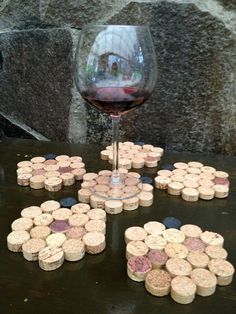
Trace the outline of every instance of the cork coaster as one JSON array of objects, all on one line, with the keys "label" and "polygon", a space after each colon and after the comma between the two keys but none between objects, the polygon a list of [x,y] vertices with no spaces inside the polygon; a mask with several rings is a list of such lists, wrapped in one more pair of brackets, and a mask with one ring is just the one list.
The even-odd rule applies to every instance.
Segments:
[{"label": "cork coaster", "polygon": [[[143,227],[139,226],[128,227],[125,231],[124,236],[126,245],[127,275],[131,280],[139,282],[145,281],[145,288],[151,294],[158,297],[165,296],[169,294],[175,302],[182,304],[188,304],[194,301],[196,294],[202,296],[207,296],[213,294],[216,289],[216,285],[229,285],[232,281],[235,269],[232,264],[226,260],[228,253],[223,247],[223,237],[217,233],[202,230],[199,226],[192,224],[181,225],[180,220],[176,228],[172,228],[157,221],[150,221],[145,223]],[[202,166],[194,163],[195,166]]]},{"label": "cork coaster", "polygon": [[69,186],[74,185],[75,181],[82,180],[84,175],[86,174],[85,165],[82,161],[82,157],[78,156],[59,155],[57,156],[53,154],[48,154],[44,157],[40,156],[33,157],[30,161],[22,161],[17,163],[17,181],[18,185],[23,186],[29,186],[33,189],[45,189],[51,192],[56,192],[60,190],[64,186]]},{"label": "cork coaster", "polygon": [[217,170],[213,167],[209,166],[204,166],[201,162],[195,161],[191,161],[187,163],[183,162],[176,162],[173,166],[171,165],[164,169],[158,171],[156,177],[154,178],[155,182],[155,188],[163,190],[167,190],[168,193],[172,195],[181,196],[183,200],[190,202],[195,202],[199,200],[212,200],[213,198],[217,198],[222,199],[228,197],[229,193],[229,185],[230,187],[229,174],[226,172]]},{"label": "cork coaster", "polygon": [[[57,269],[62,266],[65,260],[72,262],[80,261],[84,256],[86,252],[90,254],[97,254],[103,251],[106,245],[105,237],[106,231],[106,211],[102,209],[98,208],[91,209],[90,205],[85,203],[76,203],[76,199],[72,197],[64,197],[58,201],[54,200],[48,200],[37,206],[30,206],[21,210],[21,217],[14,220],[11,225],[12,231],[7,237],[7,246],[10,251],[15,252],[22,252],[25,259],[29,261],[38,261],[40,268],[46,271],[51,271]],[[69,161],[65,156],[60,156],[59,159],[67,159],[58,161],[62,163]],[[144,241],[142,245],[146,246]]]}]

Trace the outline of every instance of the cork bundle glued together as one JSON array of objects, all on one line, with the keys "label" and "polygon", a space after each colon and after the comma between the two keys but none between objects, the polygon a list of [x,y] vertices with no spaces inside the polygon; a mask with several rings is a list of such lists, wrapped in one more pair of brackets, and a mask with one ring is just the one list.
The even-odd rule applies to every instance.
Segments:
[{"label": "cork bundle glued together", "polygon": [[127,272],[128,277],[133,280],[139,282],[143,282],[147,291],[152,295],[160,297],[170,294],[173,300],[182,304],[188,304],[194,301],[196,295],[203,296],[209,296],[214,294],[217,285],[222,286],[229,285],[232,281],[234,272],[234,268],[232,264],[226,260],[228,255],[227,251],[223,247],[224,239],[220,234],[210,231],[204,231],[198,226],[190,224],[182,225],[180,229],[171,228],[167,229],[167,226],[157,221],[151,221],[146,223],[143,227],[135,226],[127,228],[124,235],[126,246]]},{"label": "cork bundle glued together", "polygon": [[59,202],[52,200],[45,201],[39,206],[32,206],[24,208],[21,212],[21,217],[13,221],[11,225],[12,230],[7,237],[7,245],[9,250],[13,252],[22,252],[25,259],[29,261],[38,261],[40,268],[46,271],[54,270],[62,266],[65,260],[73,262],[81,260],[86,253],[93,254],[99,254],[105,249],[106,243],[105,239],[106,229],[106,211],[99,209],[91,209],[88,204],[78,203],[74,202],[72,206],[63,208],[61,204],[69,204],[70,198],[68,198],[68,202]]},{"label": "cork bundle glued together", "polygon": [[70,157],[67,155],[60,155],[48,154],[43,157],[33,157],[30,161],[26,161],[26,160],[18,162],[17,167],[17,183],[22,186],[29,186],[33,189],[40,189],[44,188],[49,191],[53,192],[57,192],[64,186],[70,186],[74,184],[76,180],[82,180],[83,176],[86,172],[85,165],[82,161],[82,157],[78,156],[74,156]]}]

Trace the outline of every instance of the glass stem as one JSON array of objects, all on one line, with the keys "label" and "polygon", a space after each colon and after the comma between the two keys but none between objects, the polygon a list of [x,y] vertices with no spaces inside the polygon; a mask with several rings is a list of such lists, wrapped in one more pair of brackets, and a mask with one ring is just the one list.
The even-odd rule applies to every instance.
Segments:
[{"label": "glass stem", "polygon": [[112,180],[112,184],[119,184],[120,182],[120,176],[118,171],[119,163],[119,128],[120,116],[118,115],[111,115],[112,121],[112,134],[113,154],[113,169]]}]

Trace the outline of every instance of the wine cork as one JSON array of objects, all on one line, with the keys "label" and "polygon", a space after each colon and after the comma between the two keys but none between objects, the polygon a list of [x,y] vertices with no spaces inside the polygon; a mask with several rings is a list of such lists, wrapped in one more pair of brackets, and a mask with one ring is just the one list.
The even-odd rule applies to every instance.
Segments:
[{"label": "wine cork", "polygon": [[103,233],[97,232],[89,232],[83,236],[83,241],[85,245],[86,252],[90,254],[97,254],[101,252],[105,249],[106,244],[105,241],[105,237]]},{"label": "wine cork", "polygon": [[137,186],[124,186],[123,188],[123,192],[128,195],[131,194],[129,195],[134,195],[139,193],[140,191],[139,187]]},{"label": "wine cork", "polygon": [[144,159],[148,156],[148,153],[147,153],[142,150],[143,151],[141,151],[134,155],[136,156],[133,158],[142,158],[144,163]]},{"label": "wine cork", "polygon": [[112,175],[112,171],[108,170],[102,170],[98,172],[98,175],[101,176],[106,176],[110,177]]},{"label": "wine cork", "polygon": [[172,173],[170,170],[159,170],[157,173],[158,176],[169,177],[173,174]]},{"label": "wine cork", "polygon": [[62,233],[55,233],[51,234],[46,238],[46,242],[47,246],[52,246],[61,247],[64,242],[65,242],[66,238],[66,236]]},{"label": "wine cork", "polygon": [[144,229],[144,228],[137,226],[132,226],[134,227],[130,227],[125,230],[125,242],[127,245],[130,241],[134,240],[135,241],[139,240],[142,241],[146,238],[147,234],[147,233]]},{"label": "wine cork", "polygon": [[11,225],[12,231],[28,231],[33,227],[33,223],[32,219],[28,218],[20,217],[22,218],[19,218],[13,221]]},{"label": "wine cork", "polygon": [[30,184],[30,179],[32,176],[32,174],[27,173],[25,174],[19,174],[17,177],[17,184],[23,186],[29,186]]},{"label": "wine cork", "polygon": [[199,238],[186,238],[184,242],[183,243],[191,253],[193,251],[204,252],[206,246],[204,242]]},{"label": "wine cork", "polygon": [[44,176],[47,178],[56,177],[60,177],[60,172],[58,171],[49,171],[45,172]]},{"label": "wine cork", "polygon": [[211,259],[227,259],[228,254],[226,250],[224,248],[212,245],[210,245],[205,248],[205,252],[210,258]]},{"label": "wine cork", "polygon": [[111,151],[109,150],[103,150],[100,152],[100,156],[102,160],[108,160],[109,156],[111,153]]},{"label": "wine cork", "polygon": [[42,175],[35,175],[37,176],[32,176],[30,179],[30,187],[33,189],[42,189],[44,186],[44,182],[46,179],[46,177]]},{"label": "wine cork", "polygon": [[183,183],[185,181],[185,177],[181,175],[175,174],[170,177],[171,181]]},{"label": "wine cork", "polygon": [[64,252],[65,260],[70,261],[78,261],[82,259],[84,257],[85,253],[85,246],[82,240],[83,239],[68,239],[63,243],[62,248]]},{"label": "wine cork", "polygon": [[34,164],[40,163],[44,163],[46,160],[44,157],[38,156],[36,157],[31,158],[31,160],[30,161]]},{"label": "wine cork", "polygon": [[44,186],[46,190],[53,192],[59,191],[62,187],[62,179],[58,177],[50,177],[52,178],[47,178],[44,182]]},{"label": "wine cork", "polygon": [[51,247],[46,247],[41,250],[38,255],[39,263],[39,267],[44,270],[46,271],[50,271],[55,270],[62,266],[62,265],[64,261],[64,253],[62,249],[62,248],[57,247],[53,246],[52,247],[50,246]]},{"label": "wine cork", "polygon": [[45,240],[50,234],[51,233],[51,229],[47,226],[39,225],[40,226],[36,226],[30,230],[30,236],[33,238],[41,239]]},{"label": "wine cork", "polygon": [[172,180],[168,177],[159,176],[155,177],[155,187],[159,189],[167,189],[168,187],[168,185],[171,181]]},{"label": "wine cork", "polygon": [[230,284],[232,282],[233,278],[234,270],[235,272],[233,265],[229,262],[223,259],[213,259],[209,262],[208,266],[209,270],[214,274],[216,275],[217,279],[217,284],[221,286],[225,286]]},{"label": "wine cork", "polygon": [[30,239],[22,245],[22,250],[24,258],[29,261],[34,261],[38,260],[38,255],[41,250],[46,246],[46,242],[42,239],[36,238],[32,239]]},{"label": "wine cork", "polygon": [[[95,185],[94,187],[94,191],[99,192],[99,193],[102,192],[102,193],[105,192],[105,193],[109,191],[109,186],[105,185],[97,184],[99,185]],[[91,182],[90,180],[89,182]]]},{"label": "wine cork", "polygon": [[132,168],[137,169],[143,168],[144,166],[144,162],[145,164],[144,158],[138,157],[133,157],[131,161]]},{"label": "wine cork", "polygon": [[17,168],[31,167],[33,163],[29,161],[22,161],[17,163]]},{"label": "wine cork", "polygon": [[[190,202],[194,202],[198,200],[199,198],[199,191],[197,189],[193,188],[187,188],[187,187],[182,190],[182,195],[181,193],[182,199],[184,199],[186,201]],[[193,180],[192,182],[194,182]]]},{"label": "wine cork", "polygon": [[88,189],[80,189],[78,192],[78,198],[80,202],[85,203],[90,203],[90,198],[92,194],[92,192]]},{"label": "wine cork", "polygon": [[32,174],[32,176],[40,175],[44,175],[46,177],[45,173],[46,175],[46,171],[43,169],[36,169],[34,170],[33,170],[31,174]]},{"label": "wine cork", "polygon": [[81,183],[81,189],[90,189],[96,186],[96,181],[95,180],[91,180],[89,181],[85,181]]},{"label": "wine cork", "polygon": [[47,213],[51,213],[56,210],[60,208],[60,203],[56,201],[52,200],[48,200],[48,201],[43,202],[40,206],[43,212]]},{"label": "wine cork", "polygon": [[207,186],[201,186],[198,188],[199,194],[199,198],[203,199],[204,200],[210,200],[214,198],[215,194],[215,192],[211,187]]},{"label": "wine cork", "polygon": [[163,250],[165,247],[167,243],[167,242],[162,236],[153,234],[154,235],[150,234],[146,236],[145,240],[144,240],[146,245],[147,245],[149,249],[154,250]]},{"label": "wine cork", "polygon": [[85,164],[82,162],[74,162],[70,164],[70,168],[73,169],[81,169],[85,168]]},{"label": "wine cork", "polygon": [[192,188],[197,189],[199,187],[199,183],[197,181],[189,180],[185,180],[184,179],[183,184],[186,188]]},{"label": "wine cork", "polygon": [[219,185],[214,185],[213,188],[215,192],[215,197],[218,198],[224,198],[228,197],[229,193],[229,187],[225,185],[221,185],[217,184]]},{"label": "wine cork", "polygon": [[171,296],[174,301],[181,304],[190,304],[194,300],[197,288],[195,284],[189,277],[183,276],[176,276],[171,282]]},{"label": "wine cork", "polygon": [[192,174],[200,175],[199,174],[201,173],[201,169],[197,168],[190,167],[186,169],[187,173]]},{"label": "wine cork", "polygon": [[198,269],[195,269],[191,272],[190,277],[197,287],[197,289],[196,293],[201,296],[208,296],[213,295],[216,289],[217,280],[215,275],[211,272],[208,270],[200,268],[196,268]]},{"label": "wine cork", "polygon": [[193,269],[198,268],[207,268],[208,262],[209,264],[209,259],[208,255],[202,252],[190,252],[187,257],[187,260],[191,265]]},{"label": "wine cork", "polygon": [[33,167],[20,167],[22,168],[18,168],[16,171],[18,176],[22,174],[32,174],[33,169],[31,168]]},{"label": "wine cork", "polygon": [[185,236],[180,230],[172,228],[171,228],[164,230],[162,234],[164,239],[166,239],[167,242],[174,243],[181,243],[185,240]]},{"label": "wine cork", "polygon": [[69,161],[70,159],[71,158],[67,155],[58,155],[58,157],[57,155],[55,159],[59,162],[62,161]]},{"label": "wine cork", "polygon": [[140,193],[139,193],[138,197],[139,201],[139,205],[143,207],[148,207],[152,205],[153,203],[153,194],[150,192],[142,192]]},{"label": "wine cork", "polygon": [[159,153],[161,157],[162,157],[164,153],[164,149],[160,147],[154,147],[150,149],[153,153],[154,152]]},{"label": "wine cork", "polygon": [[149,152],[148,155],[148,157],[152,157],[157,159],[157,161],[160,161],[161,157],[161,154],[157,152]]},{"label": "wine cork", "polygon": [[105,222],[106,220],[106,212],[103,210],[99,208],[95,208],[93,209],[92,209],[87,212],[87,217],[88,215],[89,219],[94,220],[101,220]]},{"label": "wine cork", "polygon": [[133,197],[131,198],[130,198],[122,200],[123,205],[123,209],[127,211],[131,211],[137,209],[139,206],[139,198],[137,197]]},{"label": "wine cork", "polygon": [[140,180],[137,178],[131,177],[129,177],[125,179],[124,184],[127,186],[135,186],[139,184]]},{"label": "wine cork", "polygon": [[29,218],[32,219],[41,214],[42,214],[42,209],[40,207],[36,206],[32,206],[24,208],[21,212],[21,216],[25,218]]},{"label": "wine cork", "polygon": [[161,223],[156,221],[150,221],[144,224],[144,229],[147,233],[148,234],[157,235],[161,235],[164,230],[165,230],[165,226]]},{"label": "wine cork", "polygon": [[79,203],[74,205],[71,208],[72,213],[75,214],[81,214],[86,213],[90,210],[90,206],[89,204]]},{"label": "wine cork", "polygon": [[200,186],[205,187],[211,188],[215,185],[213,181],[208,179],[201,179],[199,182]]},{"label": "wine cork", "polygon": [[70,225],[74,227],[78,227],[85,226],[85,225],[89,220],[88,216],[85,214],[75,214],[71,216],[70,216],[68,220]]},{"label": "wine cork", "polygon": [[57,164],[57,161],[53,159],[48,159],[50,160],[47,160],[43,163],[46,165],[52,165]]},{"label": "wine cork", "polygon": [[212,167],[208,166],[203,166],[201,169],[201,170],[203,173],[214,174],[216,171],[216,169]]},{"label": "wine cork", "polygon": [[39,215],[34,218],[34,224],[37,226],[46,226],[50,225],[53,221],[53,219],[52,215],[47,213],[42,213],[44,214]]},{"label": "wine cork", "polygon": [[127,244],[126,249],[126,258],[128,259],[134,256],[145,256],[148,252],[148,246],[142,241],[131,241]]},{"label": "wine cork", "polygon": [[75,183],[75,179],[73,174],[71,173],[64,173],[60,175],[60,177],[62,180],[64,186],[70,186],[74,184]]},{"label": "wine cork", "polygon": [[166,263],[166,268],[172,277],[179,276],[189,276],[192,270],[190,263],[183,259],[179,258],[170,258]]},{"label": "wine cork", "polygon": [[216,178],[213,180],[213,184],[216,185],[225,185],[229,187],[230,183],[228,179],[219,178]]},{"label": "wine cork", "polygon": [[183,244],[177,243],[167,243],[167,244],[164,249],[165,252],[169,258],[182,258],[182,259],[186,258],[188,254],[188,250]]},{"label": "wine cork", "polygon": [[202,179],[201,178],[200,176],[196,174],[189,173],[184,176],[185,178],[185,180],[194,181],[198,182]]},{"label": "wine cork", "polygon": [[144,144],[142,147],[143,149],[148,151],[154,148],[154,146],[150,144]]},{"label": "wine cork", "polygon": [[130,159],[126,158],[120,158],[119,161],[119,166],[120,168],[131,169],[131,167],[132,163]]},{"label": "wine cork", "polygon": [[32,170],[39,170],[44,169],[45,166],[44,163],[36,163],[31,166]]},{"label": "wine cork", "polygon": [[94,195],[91,195],[90,199],[90,203],[92,208],[100,208],[104,209],[105,207],[105,198]]},{"label": "wine cork", "polygon": [[73,163],[82,162],[82,157],[78,156],[72,156],[68,159]]},{"label": "wine cork", "polygon": [[60,208],[58,209],[53,211],[52,214],[53,219],[58,220],[65,220],[69,219],[72,214],[71,210],[67,208]]},{"label": "wine cork", "polygon": [[[96,181],[98,185],[106,185],[108,186],[111,180],[111,176],[99,176],[97,177],[95,183]],[[87,181],[90,182],[92,181]]]},{"label": "wine cork", "polygon": [[52,164],[54,165],[48,165],[44,166],[44,169],[46,172],[57,171],[59,170],[59,166],[56,164]]},{"label": "wine cork", "polygon": [[174,195],[181,195],[181,191],[183,190],[184,186],[182,183],[178,182],[170,182],[168,185],[168,186],[167,190],[169,194]]},{"label": "wine cork", "polygon": [[74,175],[75,180],[82,180],[84,175],[85,173],[86,175],[86,170],[82,168],[78,169],[75,169],[70,172]]},{"label": "wine cork", "polygon": [[151,262],[149,260],[146,256],[134,256],[129,259],[127,263],[127,274],[129,278],[135,281],[140,282],[144,281],[146,276],[148,273],[152,268]]},{"label": "wine cork", "polygon": [[195,161],[190,161],[189,163],[188,161],[188,166],[194,168],[202,168],[204,165],[202,163]]},{"label": "wine cork", "polygon": [[142,186],[142,191],[145,192],[151,192],[152,194],[153,190],[153,186],[152,185],[147,183],[143,183]]},{"label": "wine cork", "polygon": [[183,162],[176,162],[175,164],[174,162],[174,166],[176,169],[180,169],[184,170],[189,168],[188,164],[187,164]]},{"label": "wine cork", "polygon": [[219,234],[214,232],[206,231],[201,234],[200,239],[207,245],[213,245],[221,247],[223,247],[224,242],[224,238]]},{"label": "wine cork", "polygon": [[17,231],[12,231],[12,232],[8,234],[7,239],[7,246],[10,251],[15,252],[21,252],[23,244],[30,239],[30,236],[28,232],[24,230],[21,230]]},{"label": "wine cork", "polygon": [[202,172],[199,176],[201,177],[199,178],[210,180],[214,180],[215,177],[214,174],[207,172]]},{"label": "wine cork", "polygon": [[191,224],[185,224],[180,227],[180,231],[184,234],[186,238],[188,237],[195,238],[199,238],[202,233],[202,229],[199,226]]},{"label": "wine cork", "polygon": [[123,208],[123,203],[121,201],[117,200],[108,200],[106,201],[105,202],[105,209],[106,213],[111,214],[118,214],[122,212]]},{"label": "wine cork", "polygon": [[215,178],[226,179],[228,179],[229,175],[227,172],[221,171],[216,171],[214,174]]},{"label": "wine cork", "polygon": [[150,156],[147,156],[144,161],[144,165],[147,167],[151,168],[153,167],[157,167],[158,163],[158,158]]},{"label": "wine cork", "polygon": [[89,232],[99,232],[105,234],[106,232],[106,225],[104,221],[98,220],[89,220],[85,225],[85,227],[84,225],[86,231]]},{"label": "wine cork", "polygon": [[152,270],[146,275],[145,282],[145,287],[148,292],[155,296],[161,297],[164,296],[168,295],[170,291],[171,281],[171,276],[164,270],[154,269],[156,270]]},{"label": "wine cork", "polygon": [[187,171],[183,169],[175,169],[172,171],[172,175],[179,175],[183,176],[187,175]]},{"label": "wine cork", "polygon": [[163,267],[166,263],[168,259],[168,258],[167,254],[163,251],[156,249],[152,249],[148,252],[147,256],[151,263],[153,269],[159,269]]},{"label": "wine cork", "polygon": [[83,177],[83,181],[87,181],[94,180],[99,176],[95,173],[91,173],[93,172],[89,173],[86,173]]},{"label": "wine cork", "polygon": [[71,227],[66,233],[67,240],[68,239],[79,239],[81,238],[87,233],[84,227]]}]

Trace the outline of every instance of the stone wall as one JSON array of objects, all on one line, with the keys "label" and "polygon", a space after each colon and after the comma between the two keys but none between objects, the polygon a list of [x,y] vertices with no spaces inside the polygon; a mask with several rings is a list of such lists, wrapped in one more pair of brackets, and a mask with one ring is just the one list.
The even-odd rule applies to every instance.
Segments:
[{"label": "stone wall", "polygon": [[111,139],[110,124],[108,117],[85,104],[76,90],[73,80],[73,58],[81,27],[89,23],[132,24],[146,24],[150,27],[156,49],[158,65],[158,79],[154,93],[147,103],[134,112],[126,115],[122,120],[122,139],[139,140],[163,146],[170,150],[204,151],[231,154],[236,154],[236,0],[171,0],[163,1],[153,0],[135,1],[123,0],[119,1],[97,0],[36,0],[32,1],[8,0],[0,0],[0,112],[20,125],[29,127],[49,139],[76,142],[109,143]]}]

